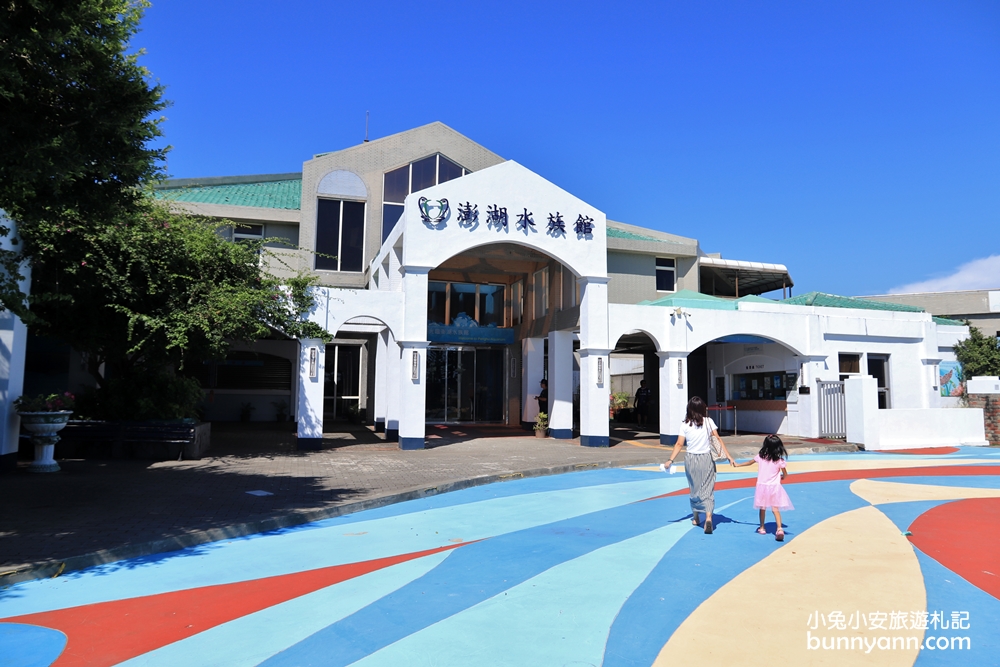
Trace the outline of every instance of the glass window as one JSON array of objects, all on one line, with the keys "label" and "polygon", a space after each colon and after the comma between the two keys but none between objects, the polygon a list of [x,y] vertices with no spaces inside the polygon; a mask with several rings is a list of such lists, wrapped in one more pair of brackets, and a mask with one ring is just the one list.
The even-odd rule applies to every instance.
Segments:
[{"label": "glass window", "polygon": [[463,175],[461,167],[444,156],[439,156],[439,160],[438,183],[443,183],[462,176]]},{"label": "glass window", "polygon": [[384,243],[402,215],[404,209],[403,205],[385,204],[383,206],[382,231],[382,242]]},{"label": "glass window", "polygon": [[336,200],[318,199],[316,251],[315,268],[319,270],[338,270],[341,202]]},{"label": "glass window", "polygon": [[363,267],[363,257],[365,213],[365,202],[359,202],[319,199],[317,209],[317,228],[315,269],[320,270],[361,272]]},{"label": "glass window", "polygon": [[450,320],[452,324],[463,315],[468,318],[474,320],[476,319],[476,284],[451,283],[450,304],[449,312]]},{"label": "glass window", "polygon": [[360,272],[363,268],[365,209],[365,204],[361,202],[344,201],[343,205],[340,256],[340,271]]},{"label": "glass window", "polygon": [[845,374],[859,374],[861,366],[861,354],[842,354],[838,355],[840,378],[841,382],[849,376]]},{"label": "glass window", "polygon": [[656,287],[657,291],[666,291],[670,292],[675,291],[675,260],[670,258],[656,258]]},{"label": "glass window", "polygon": [[409,164],[384,174],[384,180],[383,201],[402,204],[405,198],[409,193]]},{"label": "glass window", "polygon": [[532,282],[534,307],[534,315],[535,319],[539,319],[545,316],[548,310],[548,269],[547,267],[534,273]]},{"label": "glass window", "polygon": [[435,324],[444,325],[446,322],[446,310],[447,284],[443,282],[429,282],[428,287],[428,312],[427,319],[429,324]]},{"label": "glass window", "polygon": [[500,285],[479,285],[479,322],[480,326],[487,326],[504,327],[504,315],[505,287]]},{"label": "glass window", "polygon": [[436,170],[437,162],[437,156],[435,155],[415,162],[411,164],[412,169],[411,192],[416,192],[432,186],[436,184],[437,174]]},{"label": "glass window", "polygon": [[261,224],[255,224],[239,223],[234,226],[233,233],[233,240],[237,242],[252,240],[261,240],[264,235],[264,226]]},{"label": "glass window", "polygon": [[576,278],[572,271],[567,267],[563,266],[561,269],[562,275],[562,309],[568,309],[577,305],[576,293],[577,289]]},{"label": "glass window", "polygon": [[512,326],[518,325],[522,322],[523,302],[523,281],[519,280],[512,284],[511,289],[511,322]]}]

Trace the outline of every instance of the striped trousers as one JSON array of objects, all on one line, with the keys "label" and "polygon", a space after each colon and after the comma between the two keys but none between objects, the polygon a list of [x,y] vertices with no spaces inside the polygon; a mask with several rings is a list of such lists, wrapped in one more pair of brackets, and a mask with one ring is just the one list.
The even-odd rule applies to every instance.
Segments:
[{"label": "striped trousers", "polygon": [[685,457],[685,470],[690,490],[690,502],[692,510],[709,514],[714,513],[714,488],[716,480],[716,466],[711,453],[697,454],[688,453]]}]

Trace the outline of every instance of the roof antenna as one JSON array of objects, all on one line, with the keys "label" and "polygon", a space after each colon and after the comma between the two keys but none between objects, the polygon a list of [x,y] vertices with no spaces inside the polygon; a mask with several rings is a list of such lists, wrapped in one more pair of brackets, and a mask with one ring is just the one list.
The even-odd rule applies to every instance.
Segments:
[{"label": "roof antenna", "polygon": [[365,136],[364,141],[366,144],[369,140],[368,138],[369,130],[368,132],[369,126],[369,111],[366,110],[366,115]]}]

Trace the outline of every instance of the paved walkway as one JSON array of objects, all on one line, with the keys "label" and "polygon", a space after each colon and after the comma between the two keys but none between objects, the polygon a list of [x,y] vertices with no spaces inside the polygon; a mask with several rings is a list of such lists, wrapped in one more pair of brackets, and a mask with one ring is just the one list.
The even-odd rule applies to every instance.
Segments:
[{"label": "paved walkway", "polygon": [[[657,435],[619,426],[612,431],[612,448],[582,448],[577,440],[538,439],[520,430],[499,427],[487,428],[428,427],[428,450],[403,452],[363,427],[328,436],[330,448],[314,452],[298,452],[289,425],[253,423],[249,424],[216,424],[209,456],[199,461],[62,460],[62,472],[46,475],[27,474],[24,460],[16,473],[0,476],[0,585],[84,568],[89,566],[282,527],[461,488],[517,478],[586,469],[654,463],[666,459]],[[787,440],[791,453],[857,449],[849,444]],[[734,452],[755,453],[761,436],[725,437]]]},{"label": "paved walkway", "polygon": [[777,541],[775,519],[768,514],[764,534],[756,533],[755,469],[719,466],[713,534],[693,525],[684,474],[667,475],[650,465],[533,477],[463,489],[293,527],[110,564],[0,589],[0,663],[44,667],[131,665],[147,667],[302,666],[420,667],[598,665],[606,667],[731,665],[769,667],[774,664],[900,667],[996,663],[1000,650],[1000,581],[997,554],[1000,550],[1000,451],[989,448],[941,448],[919,453],[831,453],[791,456],[784,485],[795,507],[782,513],[785,540]]}]

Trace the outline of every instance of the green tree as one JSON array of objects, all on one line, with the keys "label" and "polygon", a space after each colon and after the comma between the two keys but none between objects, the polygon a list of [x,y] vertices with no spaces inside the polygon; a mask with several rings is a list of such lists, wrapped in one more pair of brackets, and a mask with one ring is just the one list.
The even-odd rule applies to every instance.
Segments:
[{"label": "green tree", "polygon": [[957,360],[962,364],[962,382],[975,376],[1000,376],[1000,342],[996,336],[986,336],[976,327],[970,325],[970,334],[968,338],[958,343],[954,347]]},{"label": "green tree", "polygon": [[224,355],[231,340],[250,341],[268,336],[277,331],[294,338],[329,338],[327,332],[304,317],[314,305],[310,292],[312,277],[280,279],[261,270],[262,242],[233,244],[219,235],[219,224],[168,210],[167,205],[150,197],[137,201],[133,212],[120,214],[112,223],[97,227],[66,227],[34,269],[31,303],[38,320],[31,326],[36,333],[57,337],[85,355],[89,371],[97,383],[98,391],[80,406],[89,416],[110,419],[168,418],[190,416],[200,393],[195,382],[176,375],[186,363],[197,363]]},{"label": "green tree", "polygon": [[[21,244],[0,254],[0,304],[29,319],[25,298],[17,286],[21,263],[49,252],[52,241],[65,227],[99,227],[131,210],[142,196],[141,187],[160,176],[165,149],[150,145],[160,134],[158,112],[165,107],[162,87],[151,83],[148,71],[138,63],[140,51],[130,51],[130,41],[148,4],[143,0],[7,0],[0,3],[0,207],[18,222]],[[0,235],[9,235],[10,228],[3,226]]]}]

